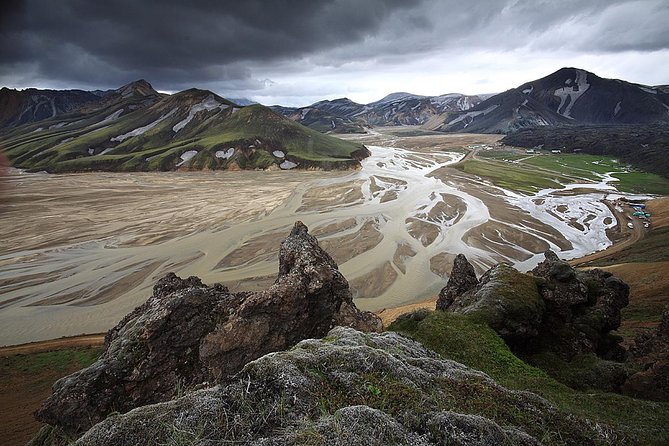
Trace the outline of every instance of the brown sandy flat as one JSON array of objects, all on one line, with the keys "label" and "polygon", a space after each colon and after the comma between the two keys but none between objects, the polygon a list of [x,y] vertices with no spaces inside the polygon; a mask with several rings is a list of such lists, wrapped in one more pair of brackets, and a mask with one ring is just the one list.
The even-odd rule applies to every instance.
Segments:
[{"label": "brown sandy flat", "polygon": [[388,327],[398,317],[403,314],[415,311],[419,309],[428,308],[426,309],[434,310],[436,306],[437,297],[434,297],[427,300],[415,303],[392,308],[383,309],[376,313],[382,320],[384,327]]}]

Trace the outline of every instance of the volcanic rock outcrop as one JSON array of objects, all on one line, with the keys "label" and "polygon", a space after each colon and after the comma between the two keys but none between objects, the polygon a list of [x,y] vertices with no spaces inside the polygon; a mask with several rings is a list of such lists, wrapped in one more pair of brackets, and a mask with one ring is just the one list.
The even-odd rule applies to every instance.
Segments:
[{"label": "volcanic rock outcrop", "polygon": [[[323,339],[304,340],[290,350],[266,355],[247,364],[232,383],[196,391],[172,401],[138,408],[126,414],[110,417],[94,426],[74,444],[81,446],[178,444],[313,445],[491,445],[495,444],[538,445],[542,442],[561,444],[594,444],[605,439],[606,432],[597,430],[585,422],[555,409],[546,401],[531,393],[506,390],[486,375],[453,361],[444,360],[415,341],[393,332],[365,334],[350,328],[336,327]],[[491,409],[476,405],[476,401],[495,401]],[[559,439],[546,432],[559,433]]]},{"label": "volcanic rock outcrop", "polygon": [[661,322],[657,329],[651,332],[643,333],[636,338],[634,343],[630,348],[631,362],[637,365],[640,370],[628,378],[622,388],[623,393],[634,397],[660,401],[669,401],[669,305],[664,308]]},{"label": "volcanic rock outcrop", "polygon": [[472,267],[462,255],[456,258],[451,276],[437,303],[437,309],[473,315],[484,320],[492,328],[517,352],[530,354],[547,350],[566,360],[580,354],[594,353],[606,359],[623,360],[626,352],[619,344],[620,339],[610,333],[620,325],[620,310],[628,304],[629,288],[623,281],[602,270],[577,271],[551,251],[546,251],[545,260],[532,271],[532,275],[524,274],[505,264],[496,265],[484,274],[480,280],[476,280]]},{"label": "volcanic rock outcrop", "polygon": [[53,392],[36,414],[37,419],[60,428],[69,435],[75,436],[114,412],[123,413],[140,406],[172,399],[181,391],[209,382],[223,382],[242,369],[245,364],[268,353],[286,349],[304,339],[325,336],[334,325],[347,325],[363,331],[381,331],[381,321],[373,314],[360,312],[353,303],[348,284],[329,255],[321,249],[304,224],[297,222],[290,234],[281,244],[278,278],[267,291],[232,293],[223,285],[206,286],[196,277],[182,279],[170,273],[156,284],[151,297],[106,334],[104,352],[94,364],[60,380],[54,385]]}]

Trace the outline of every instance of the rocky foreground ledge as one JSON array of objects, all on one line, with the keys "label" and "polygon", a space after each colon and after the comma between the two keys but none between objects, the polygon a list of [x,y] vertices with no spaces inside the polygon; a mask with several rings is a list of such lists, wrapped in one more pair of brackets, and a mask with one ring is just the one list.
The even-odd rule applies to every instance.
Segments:
[{"label": "rocky foreground ledge", "polygon": [[[94,426],[75,443],[80,446],[182,444],[317,445],[540,445],[546,431],[560,432],[562,444],[594,444],[605,435],[577,419],[556,410],[546,401],[531,393],[510,391],[498,385],[486,375],[455,362],[441,359],[418,343],[396,333],[366,334],[350,328],[336,327],[323,339],[304,340],[288,351],[269,354],[247,364],[232,383],[193,392],[172,401],[138,408],[123,415],[112,416]],[[495,400],[503,426],[485,417],[471,414],[482,398]]]},{"label": "rocky foreground ledge", "polygon": [[[508,390],[484,373],[439,356],[416,341],[395,332],[385,332],[377,315],[359,311],[353,303],[349,286],[330,257],[299,221],[281,246],[278,278],[266,292],[231,293],[224,285],[205,286],[197,277],[182,279],[171,273],[159,281],[147,302],[133,311],[106,335],[104,352],[94,364],[59,381],[35,417],[49,424],[31,441],[30,445],[196,445],[225,444],[268,445],[572,445],[625,444],[613,429],[561,411],[531,392]],[[582,354],[596,356],[596,375],[608,367],[628,382],[614,385],[641,394],[666,376],[667,322],[630,356],[655,362],[658,367],[630,377],[623,361],[628,355],[612,332],[620,322],[620,309],[627,305],[628,285],[603,271],[578,272],[548,251],[545,260],[528,276],[504,264],[495,266],[479,279],[464,256],[457,256],[451,276],[438,301],[438,309],[468,314],[476,327],[484,328],[477,320],[487,323],[518,354],[531,359],[536,354],[552,354],[565,364]],[[399,317],[400,326],[418,326],[432,317],[427,310]],[[445,334],[432,328],[427,341]]]},{"label": "rocky foreground ledge", "polygon": [[232,293],[222,284],[206,286],[196,277],[182,279],[170,273],[156,284],[151,297],[127,316],[106,334],[104,352],[94,364],[55,383],[52,396],[46,400],[36,414],[36,419],[57,427],[68,436],[75,437],[112,413],[123,413],[140,406],[170,400],[185,390],[212,383],[224,382],[241,370],[245,364],[271,352],[287,349],[304,339],[324,337],[335,325],[352,327],[364,331],[381,331],[383,327],[379,318],[372,313],[359,311],[353,303],[349,285],[330,256],[320,248],[304,224],[298,221],[280,248],[278,278],[267,291]]}]

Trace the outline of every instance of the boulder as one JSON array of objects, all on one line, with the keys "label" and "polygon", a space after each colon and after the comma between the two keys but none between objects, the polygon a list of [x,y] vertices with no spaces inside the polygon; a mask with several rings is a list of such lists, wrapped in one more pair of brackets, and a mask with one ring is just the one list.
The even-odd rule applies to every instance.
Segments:
[{"label": "boulder", "polygon": [[182,279],[171,273],[156,283],[151,298],[122,319],[106,336],[104,352],[94,364],[54,383],[53,393],[36,413],[36,419],[61,428],[67,435],[75,436],[114,412],[124,413],[138,406],[169,400],[187,388],[194,388],[208,382],[223,382],[242,369],[245,364],[267,353],[287,349],[303,339],[323,336],[337,323],[346,323],[360,329],[377,332],[381,327],[381,321],[373,314],[360,312],[353,303],[348,284],[329,255],[319,247],[317,241],[301,222],[297,222],[290,234],[281,245],[278,278],[267,291],[232,293],[223,285],[206,286],[196,277]]},{"label": "boulder", "polygon": [[440,291],[436,306],[437,310],[445,310],[452,304],[455,298],[475,288],[479,284],[473,267],[463,254],[458,254],[454,260],[453,268],[446,286]]},{"label": "boulder", "polygon": [[480,281],[476,281],[473,269],[464,256],[458,256],[446,287],[441,291],[437,309],[473,315],[483,320],[501,336],[518,353],[529,355],[549,351],[566,360],[578,355],[593,353],[609,360],[623,361],[625,357],[625,351],[620,345],[620,338],[610,332],[620,325],[621,309],[628,304],[629,286],[608,272],[600,270],[576,271],[567,262],[561,261],[553,251],[546,251],[544,260],[532,271],[532,275],[524,274],[505,264],[496,265],[484,274]]},{"label": "boulder", "polygon": [[544,309],[544,304],[538,292],[536,282],[530,277],[519,272],[506,264],[498,264],[485,273],[482,277],[476,289],[457,298],[452,306],[453,310],[465,314],[474,314],[483,320],[510,344],[521,342],[525,339],[536,336],[541,322]]},{"label": "boulder", "polygon": [[480,281],[476,280],[473,268],[464,255],[457,255],[447,286],[441,291],[437,305],[437,309],[472,315],[488,324],[492,328],[508,343],[512,345],[537,336],[544,310],[544,303],[540,296],[536,281],[531,277],[521,273],[506,264],[499,264],[490,269],[482,276]]},{"label": "boulder", "polygon": [[74,445],[83,446],[182,444],[302,445],[307,444],[358,445],[379,444],[410,445],[477,445],[508,444],[528,445],[551,444],[605,444],[611,431],[560,411],[533,393],[507,390],[486,375],[456,362],[443,359],[417,342],[396,333],[366,334],[346,327],[336,327],[320,340],[303,340],[290,350],[266,355],[247,364],[237,376],[227,384],[192,392],[172,401],[139,408],[125,414],[112,416],[93,426]]},{"label": "boulder", "polygon": [[626,352],[620,345],[621,338],[610,333],[620,326],[622,309],[629,303],[629,286],[609,272],[597,269],[578,271],[560,259],[551,251],[546,251],[544,259],[531,273],[540,279],[539,288],[546,305],[540,335],[535,341],[534,350],[551,351],[568,360],[577,355],[592,353],[609,360],[624,361]]}]

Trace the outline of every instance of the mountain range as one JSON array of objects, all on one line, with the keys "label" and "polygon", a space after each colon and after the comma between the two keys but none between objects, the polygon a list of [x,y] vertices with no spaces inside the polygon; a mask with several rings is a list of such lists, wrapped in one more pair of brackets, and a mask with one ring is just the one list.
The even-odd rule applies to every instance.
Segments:
[{"label": "mountain range", "polygon": [[654,87],[631,83],[614,79],[605,79],[587,71],[575,68],[563,68],[543,78],[522,84],[518,87],[496,95],[478,104],[455,118],[429,127],[432,130],[479,133],[509,133],[525,127],[619,124],[646,124],[669,123],[669,94],[661,87]]},{"label": "mountain range", "polygon": [[[547,76],[495,95],[466,95],[455,93],[436,96],[424,96],[403,92],[394,93],[370,104],[359,104],[347,98],[320,101],[306,107],[266,107],[259,104],[243,105],[223,98],[208,90],[191,89],[170,95],[159,93],[145,80],[136,81],[117,89],[102,91],[28,89],[20,91],[4,88],[0,89],[0,145],[15,167],[53,172],[99,170],[250,169],[313,167],[331,169],[355,167],[369,153],[362,145],[330,137],[327,133],[363,133],[370,126],[416,125],[431,131],[479,133],[513,133],[523,129],[544,128],[578,129],[584,126],[637,125],[669,125],[669,86],[656,87],[603,78],[579,68],[563,68]],[[525,138],[527,145],[535,140]]]},{"label": "mountain range", "polygon": [[480,103],[487,96],[471,96],[455,93],[438,96],[422,96],[402,92],[391,94],[378,101],[367,104],[359,104],[347,98],[321,101],[306,107],[296,108],[277,106],[271,107],[276,111],[293,120],[323,132],[344,133],[364,132],[365,126],[390,125],[429,125],[433,122],[442,122],[452,116],[456,116]]},{"label": "mountain range", "polygon": [[17,91],[4,88],[0,92],[0,104],[4,104],[0,144],[13,166],[37,171],[60,172],[98,170],[122,171],[192,169],[235,169],[315,167],[330,169],[355,167],[368,153],[364,146],[325,135],[294,122],[261,105],[241,106],[206,90],[191,89],[171,95],[157,93],[147,81],[140,80],[117,89],[103,92],[32,90]]},{"label": "mountain range", "polygon": [[486,133],[510,133],[523,128],[531,127],[618,124],[656,124],[669,123],[669,89],[666,85],[656,87],[636,84],[614,79],[605,79],[587,71],[575,68],[563,68],[543,78],[525,83],[518,87],[496,95],[480,95],[468,96],[456,93],[437,96],[423,96],[406,93],[393,93],[378,101],[368,104],[358,104],[346,98],[318,102],[306,107],[296,108],[273,106],[275,110],[292,119],[323,132],[346,133],[363,131],[365,126],[386,125],[419,125],[428,130],[451,132]]}]

